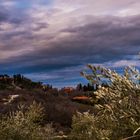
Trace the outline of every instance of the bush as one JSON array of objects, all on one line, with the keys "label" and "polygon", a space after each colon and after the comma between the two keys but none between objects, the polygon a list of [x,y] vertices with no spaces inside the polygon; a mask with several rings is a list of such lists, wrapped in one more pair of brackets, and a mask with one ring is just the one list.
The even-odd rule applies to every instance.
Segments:
[{"label": "bush", "polygon": [[[97,140],[120,140],[127,137],[136,136],[140,135],[140,86],[139,81],[140,76],[138,71],[133,68],[130,67],[126,68],[123,75],[120,75],[114,71],[100,67],[95,67],[90,65],[89,67],[93,70],[94,75],[84,74],[84,76],[95,83],[102,84],[102,79],[107,79],[109,87],[103,87],[99,86],[99,88],[94,94],[98,100],[94,107],[98,110],[96,114],[92,114],[86,113],[83,114],[79,113],[73,117],[72,131],[70,137],[73,137],[74,139]],[[95,73],[95,72],[99,72],[100,71],[99,75]],[[96,76],[96,79],[92,78]]]},{"label": "bush", "polygon": [[98,131],[96,127],[95,126],[95,120],[93,115],[92,115],[88,112],[82,113],[84,114],[77,112],[77,114],[73,116],[73,121],[72,128],[73,128],[71,132],[70,138],[72,139],[79,140],[93,140],[97,139],[99,134],[97,136]]},{"label": "bush", "polygon": [[25,106],[21,105],[19,106],[18,111],[14,112],[12,112],[9,116],[5,117],[2,117],[0,121],[0,139],[3,140],[45,140],[50,139],[53,135],[53,130],[51,126],[51,125],[42,126],[40,125],[43,120],[44,115],[43,112],[44,109],[43,108],[41,105],[42,104],[38,104],[35,102],[33,102],[26,110]]}]

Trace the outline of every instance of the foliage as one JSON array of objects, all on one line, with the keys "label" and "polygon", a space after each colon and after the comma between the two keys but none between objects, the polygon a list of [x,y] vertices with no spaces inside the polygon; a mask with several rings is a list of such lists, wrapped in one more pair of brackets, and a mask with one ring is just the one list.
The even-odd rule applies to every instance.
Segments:
[{"label": "foliage", "polygon": [[77,112],[77,114],[73,116],[73,121],[72,128],[73,128],[71,132],[70,138],[72,139],[79,140],[91,140],[89,139],[93,140],[97,139],[99,134],[97,127],[95,127],[95,123],[96,119],[95,121],[93,114],[92,116],[89,112],[82,113],[84,114]]},{"label": "foliage", "polygon": [[41,88],[42,87],[42,83],[40,82],[34,82],[31,80],[25,77],[20,74],[16,74],[18,75],[13,75],[13,80],[15,85],[20,87],[21,88],[30,89],[37,88]]},{"label": "foliage", "polygon": [[14,112],[12,112],[9,116],[5,117],[2,117],[0,121],[0,139],[3,140],[45,140],[50,139],[53,135],[53,130],[51,126],[51,125],[48,124],[47,126],[41,126],[40,124],[43,120],[44,115],[43,112],[44,109],[43,108],[41,105],[42,104],[38,104],[35,102],[33,102],[26,110],[25,106],[21,105],[19,106],[18,111]]},{"label": "foliage", "polygon": [[7,76],[9,75],[3,74],[5,75],[0,75],[0,90],[7,89],[13,89],[17,88],[22,89],[20,88],[25,89],[30,89],[37,88],[41,89],[43,85],[42,84],[41,82],[34,82],[31,80],[21,75],[22,74],[13,75],[13,77]]},{"label": "foliage", "polygon": [[75,117],[74,115],[73,120],[71,136],[74,139],[97,140],[117,140],[121,139],[135,135],[140,135],[140,83],[139,85],[140,76],[139,71],[132,67],[129,67],[125,68],[124,73],[123,75],[120,75],[114,71],[101,67],[97,67],[89,65],[87,66],[92,70],[93,74],[89,74],[83,73],[83,74],[86,78],[94,83],[101,85],[105,79],[108,83],[108,87],[105,87],[99,86],[99,88],[94,94],[96,97],[98,101],[96,105],[94,107],[98,110],[95,114],[85,113],[84,114],[78,113]]}]

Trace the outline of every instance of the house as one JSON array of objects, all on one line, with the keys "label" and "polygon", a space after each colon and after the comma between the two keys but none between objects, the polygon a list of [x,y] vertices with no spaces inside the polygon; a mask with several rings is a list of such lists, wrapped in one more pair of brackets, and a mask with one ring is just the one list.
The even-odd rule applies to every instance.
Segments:
[{"label": "house", "polygon": [[65,87],[60,90],[63,91],[65,94],[69,94],[73,92],[74,90],[74,88],[72,87]]}]

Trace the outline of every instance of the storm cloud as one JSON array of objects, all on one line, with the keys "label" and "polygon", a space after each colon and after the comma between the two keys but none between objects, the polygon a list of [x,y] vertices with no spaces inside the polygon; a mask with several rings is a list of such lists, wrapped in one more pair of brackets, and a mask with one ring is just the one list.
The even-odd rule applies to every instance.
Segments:
[{"label": "storm cloud", "polygon": [[64,0],[44,1],[45,0],[37,1],[30,1],[24,0],[21,2],[15,0],[13,3],[10,1],[3,1],[0,6],[2,10],[0,10],[0,72],[3,73],[10,73],[8,74],[21,73],[35,80],[40,80],[44,82],[49,82],[57,86],[68,85],[68,84],[73,85],[81,81],[79,72],[83,70],[86,64],[90,63],[116,67],[121,67],[128,64],[133,64],[140,67],[140,65],[137,59],[137,55],[140,50],[140,10],[137,8],[140,3],[134,0],[126,0],[114,2],[107,0],[95,2],[96,1],[91,0],[87,2],[82,0],[69,1],[67,4]]}]

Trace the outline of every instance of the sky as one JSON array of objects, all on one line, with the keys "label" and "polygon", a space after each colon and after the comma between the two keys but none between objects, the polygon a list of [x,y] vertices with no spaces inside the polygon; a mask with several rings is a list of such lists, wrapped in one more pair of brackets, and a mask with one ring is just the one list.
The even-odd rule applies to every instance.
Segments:
[{"label": "sky", "polygon": [[80,76],[80,71],[86,70],[86,64],[101,65],[121,71],[121,68],[128,65],[134,65],[140,68],[140,62],[138,59],[138,52],[140,52],[140,1],[136,0],[116,0],[118,1],[110,0],[0,0],[0,73],[3,74],[5,73],[10,75],[20,73],[33,80],[42,82],[52,84],[56,87],[71,86],[75,85],[81,82],[87,82],[84,78]]}]

